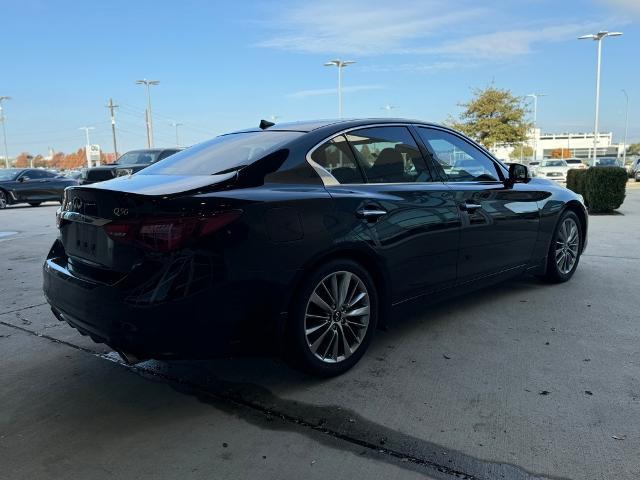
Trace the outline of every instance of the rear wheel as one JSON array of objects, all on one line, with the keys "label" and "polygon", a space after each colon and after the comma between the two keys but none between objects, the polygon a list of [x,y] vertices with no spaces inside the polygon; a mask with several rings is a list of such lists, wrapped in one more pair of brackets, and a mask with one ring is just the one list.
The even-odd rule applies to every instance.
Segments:
[{"label": "rear wheel", "polygon": [[549,249],[547,261],[547,271],[543,278],[548,281],[553,282],[564,282],[569,280],[574,274],[579,262],[583,243],[583,235],[579,219],[575,213],[571,211],[565,211],[561,216],[556,227]]},{"label": "rear wheel", "polygon": [[42,202],[29,202],[29,205],[33,207],[37,207],[41,205]]},{"label": "rear wheel", "polygon": [[6,193],[2,190],[0,190],[0,209],[2,209],[6,208],[7,204],[7,198]]},{"label": "rear wheel", "polygon": [[331,376],[345,372],[358,362],[370,344],[376,328],[378,313],[378,298],[374,283],[368,272],[357,263],[349,260],[334,260],[316,270],[305,279],[293,303],[290,315],[289,343],[296,365],[316,375]]}]

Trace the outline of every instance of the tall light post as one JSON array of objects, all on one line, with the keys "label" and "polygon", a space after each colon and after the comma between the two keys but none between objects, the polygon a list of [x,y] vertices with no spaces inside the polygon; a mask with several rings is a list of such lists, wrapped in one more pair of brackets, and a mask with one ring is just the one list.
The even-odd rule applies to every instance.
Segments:
[{"label": "tall light post", "polygon": [[85,154],[88,168],[91,168],[89,151],[91,143],[90,142],[89,130],[94,130],[94,127],[90,126],[83,126],[85,127],[80,127],[79,130],[83,130],[85,131],[86,139],[86,145]]},{"label": "tall light post", "polygon": [[625,89],[620,90],[624,93],[626,99],[625,118],[625,126],[623,146],[623,158],[622,167],[625,168],[626,160],[627,141],[628,127],[628,119],[629,103],[629,99],[628,94]]},{"label": "tall light post", "polygon": [[12,98],[8,96],[0,96],[0,122],[2,123],[3,137],[4,148],[5,158],[5,167],[9,169],[9,160],[7,143],[6,134],[5,121],[5,117],[3,111],[2,102],[6,100],[10,100]]},{"label": "tall light post", "polygon": [[338,110],[339,118],[342,118],[342,74],[341,72],[343,68],[357,62],[349,60],[345,61],[338,59],[325,62],[324,66],[333,66],[337,67],[338,71],[338,85],[337,89],[338,99]]},{"label": "tall light post", "polygon": [[178,130],[180,126],[183,126],[183,123],[173,122],[171,124],[175,129],[176,146],[179,147],[180,147],[179,135],[179,130]]},{"label": "tall light post", "polygon": [[390,116],[392,110],[398,108],[397,106],[387,104],[379,108],[386,111],[388,117],[389,116]]},{"label": "tall light post", "polygon": [[594,124],[594,140],[593,145],[592,166],[596,165],[597,148],[599,124],[599,108],[600,86],[602,40],[606,37],[611,36],[621,36],[623,32],[615,32],[601,31],[597,33],[585,35],[578,37],[579,40],[591,39],[592,40],[597,41],[597,60],[596,83],[595,113]]},{"label": "tall light post", "polygon": [[150,86],[154,86],[160,83],[158,80],[152,80],[142,79],[134,82],[139,85],[146,85],[147,97],[146,122],[147,130],[147,142],[148,148],[153,148],[153,127],[152,120],[151,105]]},{"label": "tall light post", "polygon": [[525,96],[528,97],[533,98],[534,103],[533,118],[533,128],[534,138],[533,157],[533,161],[537,160],[537,130],[536,132],[537,124],[537,108],[538,98],[543,96],[547,96],[547,94],[541,93],[532,93]]}]

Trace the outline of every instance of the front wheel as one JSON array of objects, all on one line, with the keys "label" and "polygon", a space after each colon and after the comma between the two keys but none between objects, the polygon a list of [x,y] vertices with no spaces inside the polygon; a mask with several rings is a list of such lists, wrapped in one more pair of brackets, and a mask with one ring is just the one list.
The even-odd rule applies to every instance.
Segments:
[{"label": "front wheel", "polygon": [[0,190],[0,209],[2,209],[6,208],[8,203],[6,193],[2,190]]},{"label": "front wheel", "polygon": [[561,215],[553,235],[548,254],[547,263],[547,271],[543,278],[548,281],[556,283],[568,281],[572,277],[576,270],[579,262],[583,244],[583,234],[580,222],[576,214],[571,211],[566,211]]},{"label": "front wheel", "polygon": [[333,260],[316,270],[305,279],[294,300],[290,313],[289,343],[296,365],[313,374],[324,376],[332,376],[342,374],[356,364],[364,354],[374,336],[378,315],[378,298],[374,282],[368,272],[357,263],[349,260]]}]

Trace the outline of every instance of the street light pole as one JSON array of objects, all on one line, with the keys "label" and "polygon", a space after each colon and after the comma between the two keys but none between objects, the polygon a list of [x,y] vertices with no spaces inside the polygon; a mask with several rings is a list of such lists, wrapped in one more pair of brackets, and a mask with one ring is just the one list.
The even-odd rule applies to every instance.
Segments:
[{"label": "street light pole", "polygon": [[538,97],[546,96],[548,94],[540,93],[533,93],[525,96],[530,97],[534,99],[533,123],[534,144],[533,151],[533,160],[536,161],[537,159],[537,133],[536,129],[537,121],[537,109]]},{"label": "street light pole", "polygon": [[623,158],[622,167],[625,168],[626,160],[627,141],[628,127],[628,119],[629,103],[629,99],[628,94],[625,89],[622,89],[626,99],[625,118],[625,126],[623,146]]},{"label": "street light pole", "polygon": [[147,130],[147,142],[148,148],[153,148],[153,127],[152,120],[151,105],[150,86],[154,86],[160,83],[158,80],[152,80],[142,79],[134,82],[139,85],[146,85],[147,97],[146,122]]},{"label": "street light pole", "polygon": [[173,122],[172,121],[171,126],[175,127],[176,146],[180,148],[179,133],[178,128],[183,125],[183,123]]},{"label": "street light pole", "polygon": [[5,168],[9,168],[9,160],[7,142],[6,136],[5,119],[2,106],[2,102],[6,100],[10,100],[12,98],[8,96],[0,96],[0,122],[2,123],[3,137],[4,148],[5,158]]},{"label": "street light pole", "polygon": [[339,118],[342,118],[342,74],[341,72],[343,68],[349,65],[356,63],[355,61],[345,61],[338,59],[325,62],[324,66],[336,66],[338,69],[338,86],[337,90],[338,98],[338,112]]},{"label": "street light pole", "polygon": [[597,155],[597,145],[599,133],[599,105],[600,89],[602,41],[605,37],[612,36],[621,36],[623,32],[615,32],[601,31],[596,34],[589,34],[578,37],[579,40],[589,39],[597,41],[597,59],[596,82],[595,114],[594,121],[594,139],[593,143],[592,166],[595,166]]},{"label": "street light pole", "polygon": [[88,126],[83,126],[85,127],[80,127],[79,130],[84,130],[86,135],[86,143],[85,154],[88,168],[91,168],[90,159],[89,149],[91,144],[90,141],[89,131],[94,129],[94,127]]}]

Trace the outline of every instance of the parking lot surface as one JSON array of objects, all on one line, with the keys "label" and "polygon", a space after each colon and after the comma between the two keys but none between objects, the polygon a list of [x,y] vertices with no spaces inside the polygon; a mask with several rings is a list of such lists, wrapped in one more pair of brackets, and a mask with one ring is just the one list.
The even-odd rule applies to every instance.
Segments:
[{"label": "parking lot surface", "polygon": [[56,234],[53,205],[8,208],[0,213],[0,478],[274,478],[408,478],[527,479],[531,478],[640,479],[640,325],[638,303],[640,256],[640,188],[630,187],[619,215],[590,216],[589,246],[572,281],[550,286],[528,276],[409,314],[385,331],[379,331],[368,353],[356,367],[340,378],[320,379],[305,376],[274,358],[239,358],[192,362],[146,362],[133,367],[124,365],[108,348],[94,343],[53,317],[41,294],[41,265]]}]

